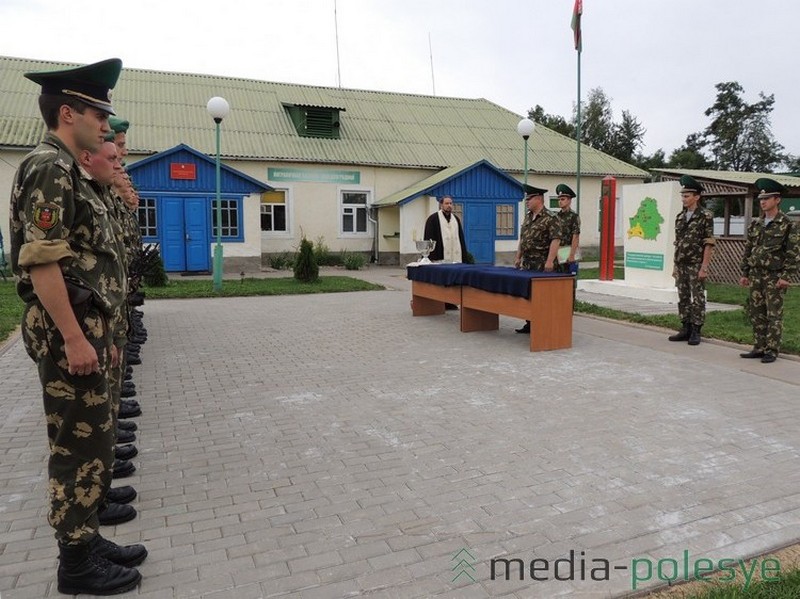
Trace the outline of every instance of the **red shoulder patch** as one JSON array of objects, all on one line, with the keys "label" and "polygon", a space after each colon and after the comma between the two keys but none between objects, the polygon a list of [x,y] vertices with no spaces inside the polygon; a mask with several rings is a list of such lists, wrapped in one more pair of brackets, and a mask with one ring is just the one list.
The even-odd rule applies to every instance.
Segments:
[{"label": "red shoulder patch", "polygon": [[60,218],[60,207],[54,204],[43,204],[38,206],[34,209],[33,216],[33,224],[42,231],[47,231],[53,228],[58,222]]}]

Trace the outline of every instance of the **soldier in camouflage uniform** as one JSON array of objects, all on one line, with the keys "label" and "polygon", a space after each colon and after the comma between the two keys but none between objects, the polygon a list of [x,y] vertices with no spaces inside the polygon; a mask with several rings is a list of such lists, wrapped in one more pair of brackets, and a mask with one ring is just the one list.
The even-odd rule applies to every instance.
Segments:
[{"label": "soldier in camouflage uniform", "polygon": [[[520,240],[514,263],[515,267],[533,271],[553,272],[558,266],[556,255],[560,242],[561,229],[558,219],[544,207],[544,193],[548,190],[534,188],[526,197],[527,212],[521,228]],[[515,331],[519,333],[530,333],[530,321]]]},{"label": "soldier in camouflage uniform", "polygon": [[783,186],[768,177],[756,180],[762,214],[759,218],[752,221],[748,228],[746,243],[741,265],[740,285],[749,287],[748,310],[754,333],[754,346],[751,351],[740,354],[742,358],[760,358],[762,363],[771,363],[775,361],[780,349],[783,325],[783,306],[785,294],[790,285],[789,279],[797,273],[800,256],[800,241],[796,223],[792,223],[779,208]]},{"label": "soldier in camouflage uniform", "polygon": [[[109,135],[98,151],[84,150],[80,156],[80,163],[83,168],[81,194],[95,198],[106,207],[112,234],[107,250],[115,254],[120,286],[109,295],[114,307],[114,313],[109,322],[112,338],[110,349],[114,358],[109,369],[109,387],[115,433],[120,434],[118,417],[120,402],[120,395],[124,365],[122,358],[127,340],[128,320],[125,300],[128,290],[125,263],[125,248],[122,237],[121,216],[122,204],[112,196],[110,187],[114,178],[122,173],[122,168],[117,156],[117,149]],[[136,491],[130,486],[104,490],[105,499],[98,511],[100,524],[105,525],[124,523],[136,518],[136,509],[126,504],[136,497]],[[115,446],[115,457],[129,459],[139,453],[133,445]],[[115,470],[119,469],[120,459],[115,461]],[[130,468],[136,469],[131,463]]]},{"label": "soldier in camouflage uniform", "polygon": [[689,345],[698,345],[701,340],[701,330],[704,323],[706,302],[705,287],[709,264],[715,243],[713,228],[713,214],[700,206],[702,187],[694,178],[685,175],[680,178],[683,209],[676,217],[675,224],[674,276],[679,298],[678,309],[682,324],[681,330],[667,339],[671,341],[688,341]]},{"label": "soldier in camouflage uniform", "polygon": [[571,201],[577,195],[567,184],[559,184],[556,188],[560,210],[555,214],[561,226],[560,245],[558,252],[559,272],[572,274],[576,277],[573,282],[573,308],[574,306],[577,281],[581,222],[579,215],[571,209]]},{"label": "soldier in camouflage uniform", "polygon": [[43,141],[21,163],[15,175],[10,206],[11,259],[18,292],[25,304],[21,331],[26,350],[37,365],[42,389],[50,451],[48,465],[49,520],[59,544],[58,590],[63,593],[115,594],[134,588],[142,577],[135,568],[148,555],[143,545],[119,546],[99,536],[97,509],[111,478],[114,433],[109,392],[109,366],[112,361],[110,321],[114,318],[114,302],[121,289],[118,260],[111,241],[113,234],[104,203],[82,193],[81,171],[77,161],[80,151],[98,149],[109,129],[107,119],[112,112],[109,95],[121,71],[121,61],[113,59],[94,64],[55,72],[25,74],[43,88],[38,103],[48,131]]}]

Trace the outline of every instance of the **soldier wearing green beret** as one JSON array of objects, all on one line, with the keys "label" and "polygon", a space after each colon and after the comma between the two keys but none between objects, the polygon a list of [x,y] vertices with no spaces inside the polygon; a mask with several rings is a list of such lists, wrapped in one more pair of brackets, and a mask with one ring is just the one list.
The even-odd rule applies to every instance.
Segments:
[{"label": "soldier wearing green beret", "polygon": [[114,359],[109,322],[115,316],[115,286],[120,285],[115,263],[119,258],[107,242],[113,235],[105,206],[85,193],[78,159],[82,151],[98,151],[109,131],[108,116],[114,114],[109,95],[121,72],[121,60],[113,59],[77,68],[25,74],[28,79],[42,86],[38,104],[48,130],[43,141],[23,159],[15,175],[11,200],[11,260],[18,292],[25,303],[21,333],[27,352],[38,366],[50,447],[48,466],[49,523],[54,529],[59,548],[58,589],[61,593],[116,594],[135,588],[142,577],[134,567],[146,558],[147,552],[143,545],[120,546],[103,538],[98,531],[98,507],[112,476],[114,432],[109,387],[109,367]]},{"label": "soldier wearing green beret", "polygon": [[779,208],[783,186],[769,177],[756,180],[756,186],[760,191],[758,196],[762,216],[752,221],[748,228],[744,253],[742,259],[740,285],[749,287],[748,310],[754,333],[754,346],[751,351],[740,354],[742,358],[760,358],[762,363],[771,363],[776,360],[780,350],[783,326],[783,305],[785,295],[790,285],[789,279],[797,274],[800,249],[798,227]]},{"label": "soldier wearing green beret", "polygon": [[677,214],[675,222],[674,276],[679,297],[678,308],[682,326],[681,330],[668,338],[671,342],[688,341],[689,345],[698,345],[701,340],[701,329],[704,324],[706,307],[705,283],[715,242],[713,223],[713,214],[700,205],[703,188],[694,178],[685,175],[680,178],[683,209]]}]

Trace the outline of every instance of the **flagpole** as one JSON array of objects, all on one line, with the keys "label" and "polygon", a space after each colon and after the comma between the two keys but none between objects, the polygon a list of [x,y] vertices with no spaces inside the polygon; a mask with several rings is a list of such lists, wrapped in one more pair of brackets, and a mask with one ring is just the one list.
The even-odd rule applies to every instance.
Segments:
[{"label": "flagpole", "polygon": [[581,184],[581,98],[581,48],[579,47],[577,51],[577,120],[576,133],[577,147],[576,190],[577,200],[576,211],[580,214]]}]

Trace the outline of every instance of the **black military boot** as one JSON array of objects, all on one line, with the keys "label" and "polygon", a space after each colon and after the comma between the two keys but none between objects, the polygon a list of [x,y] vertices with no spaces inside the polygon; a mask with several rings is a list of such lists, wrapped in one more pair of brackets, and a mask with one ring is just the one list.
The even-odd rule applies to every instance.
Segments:
[{"label": "black military boot", "polygon": [[124,593],[136,587],[141,579],[141,574],[135,569],[116,564],[102,556],[90,550],[90,544],[66,545],[59,543],[59,564],[57,574],[58,591],[63,594],[74,595],[83,593],[91,595],[99,595],[104,596]]},{"label": "black military boot", "polygon": [[115,459],[114,462],[112,472],[112,479],[124,478],[133,474],[137,469],[134,464],[128,460],[123,460]]},{"label": "black military boot", "polygon": [[127,486],[114,487],[108,490],[106,494],[106,501],[121,504],[127,504],[134,500],[137,496],[137,492],[132,486],[126,485]]},{"label": "black military boot", "polygon": [[696,325],[692,324],[690,327],[690,333],[688,341],[688,345],[696,346],[700,344],[701,340],[701,336],[700,334],[702,326],[700,325]]},{"label": "black military boot", "polygon": [[135,567],[143,562],[148,554],[146,548],[140,544],[121,546],[97,534],[89,544],[90,552],[100,556],[115,564],[129,568]]},{"label": "black military boot", "polygon": [[130,460],[138,455],[138,450],[135,445],[127,444],[129,445],[115,445],[115,458],[119,460]]},{"label": "black military boot", "polygon": [[113,503],[106,501],[99,507],[97,512],[100,525],[114,525],[128,522],[136,518],[137,512],[133,505]]},{"label": "black military boot", "polygon": [[668,337],[668,340],[674,342],[687,341],[690,336],[690,324],[686,321],[682,322],[682,327],[679,332],[675,334]]}]

